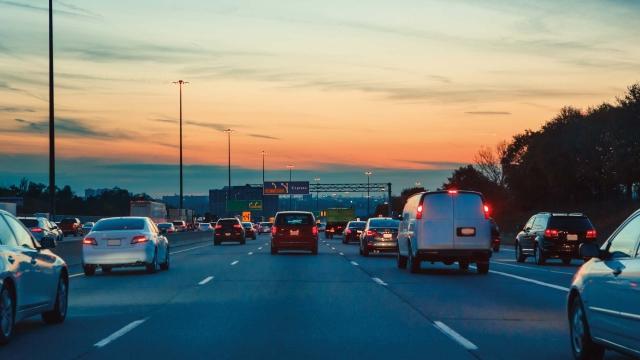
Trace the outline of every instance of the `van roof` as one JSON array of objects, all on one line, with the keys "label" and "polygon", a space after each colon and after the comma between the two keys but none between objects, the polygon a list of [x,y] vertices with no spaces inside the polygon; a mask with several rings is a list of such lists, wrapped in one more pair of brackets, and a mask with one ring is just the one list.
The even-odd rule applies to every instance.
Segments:
[{"label": "van roof", "polygon": [[418,196],[437,194],[474,194],[478,195],[483,198],[483,194],[479,192],[475,191],[467,190],[437,190],[435,191],[428,191],[417,193],[411,196],[411,197],[420,195]]}]

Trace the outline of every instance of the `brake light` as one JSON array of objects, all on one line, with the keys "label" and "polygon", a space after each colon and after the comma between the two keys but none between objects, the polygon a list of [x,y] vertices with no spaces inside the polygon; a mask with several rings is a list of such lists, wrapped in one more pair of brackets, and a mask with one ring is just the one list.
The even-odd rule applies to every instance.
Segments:
[{"label": "brake light", "polygon": [[238,224],[235,224],[234,227],[235,228],[239,229],[242,228],[242,225]]},{"label": "brake light", "polygon": [[489,219],[490,217],[490,209],[488,205],[483,205],[483,208],[485,219]]},{"label": "brake light", "polygon": [[38,233],[43,232],[43,229],[41,228],[35,227],[37,228],[31,228],[31,231],[34,232]]},{"label": "brake light", "polygon": [[594,229],[590,229],[592,230],[587,230],[586,234],[586,238],[589,239],[595,239],[597,236],[597,231]]},{"label": "brake light", "polygon": [[416,219],[422,219],[423,215],[423,211],[424,209],[422,204],[417,207]]},{"label": "brake light", "polygon": [[83,239],[82,243],[85,245],[97,245],[97,242],[95,238],[94,238],[87,237]]},{"label": "brake light", "polygon": [[367,230],[366,232],[366,236],[373,236],[377,234],[378,233],[374,230]]},{"label": "brake light", "polygon": [[271,231],[272,235],[276,235],[277,231],[277,227],[276,226],[272,226],[271,229]]},{"label": "brake light", "polygon": [[147,238],[145,235],[137,235],[132,238],[131,244],[134,244],[143,243],[149,240]]},{"label": "brake light", "polygon": [[555,229],[546,229],[544,235],[545,237],[554,238],[558,237],[559,231]]},{"label": "brake light", "polygon": [[312,229],[312,235],[314,236],[318,235],[318,230],[317,226],[313,226]]},{"label": "brake light", "polygon": [[458,190],[448,190],[448,194],[458,194]]},{"label": "brake light", "polygon": [[347,234],[351,234],[352,231],[349,229],[348,229],[344,232]]},{"label": "brake light", "polygon": [[215,229],[222,229],[222,225],[218,224],[215,226]]}]

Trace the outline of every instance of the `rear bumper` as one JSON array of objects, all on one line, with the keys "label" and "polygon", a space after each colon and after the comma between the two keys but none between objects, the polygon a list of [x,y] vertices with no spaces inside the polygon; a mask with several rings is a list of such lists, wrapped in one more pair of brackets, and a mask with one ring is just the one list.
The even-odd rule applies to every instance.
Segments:
[{"label": "rear bumper", "polygon": [[581,244],[586,243],[585,241],[550,241],[548,240],[541,243],[544,250],[546,257],[566,257],[579,258],[579,248]]},{"label": "rear bumper", "polygon": [[153,262],[155,247],[152,242],[147,244],[124,248],[97,248],[93,246],[84,245],[83,250],[82,263],[88,265],[118,265],[125,266],[141,265]]},{"label": "rear bumper", "polygon": [[314,249],[318,247],[318,240],[314,238],[312,239],[294,239],[296,240],[274,238],[271,242],[271,247],[279,250],[284,249],[289,249],[293,250],[298,249]]},{"label": "rear bumper", "polygon": [[419,249],[416,255],[418,259],[426,261],[451,261],[466,260],[471,262],[480,261],[488,261],[491,257],[492,253],[492,249],[479,249],[475,250],[471,249],[449,249],[443,250],[425,249],[421,250]]},{"label": "rear bumper", "polygon": [[223,233],[215,233],[214,238],[215,241],[240,241],[244,240],[244,237],[242,233],[232,233],[228,236]]},{"label": "rear bumper", "polygon": [[365,240],[366,247],[369,251],[392,252],[398,252],[398,245],[397,240],[391,241],[381,241],[369,240]]}]

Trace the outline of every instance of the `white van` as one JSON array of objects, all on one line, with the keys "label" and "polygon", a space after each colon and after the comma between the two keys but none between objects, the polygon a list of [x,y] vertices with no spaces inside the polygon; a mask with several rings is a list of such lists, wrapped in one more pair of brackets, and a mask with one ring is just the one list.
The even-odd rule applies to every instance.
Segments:
[{"label": "white van", "polygon": [[470,191],[449,190],[418,193],[409,198],[404,208],[398,235],[398,242],[399,250],[397,262],[399,268],[409,268],[410,272],[415,273],[419,271],[421,261],[442,262],[449,266],[457,261],[461,270],[467,270],[470,263],[476,263],[478,272],[482,274],[488,273],[491,254],[491,229],[488,206],[485,204],[481,193]]}]

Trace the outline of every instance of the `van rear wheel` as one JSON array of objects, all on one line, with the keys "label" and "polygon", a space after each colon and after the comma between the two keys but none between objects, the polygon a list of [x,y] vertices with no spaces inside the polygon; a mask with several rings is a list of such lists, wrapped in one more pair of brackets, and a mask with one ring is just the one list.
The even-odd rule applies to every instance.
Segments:
[{"label": "van rear wheel", "polygon": [[469,261],[465,260],[461,260],[457,263],[459,264],[459,269],[462,271],[467,271],[469,268]]},{"label": "van rear wheel", "polygon": [[517,242],[516,241],[515,248],[516,260],[518,263],[522,263],[526,260],[526,256],[523,253],[521,245]]},{"label": "van rear wheel", "polygon": [[478,273],[483,275],[488,274],[489,270],[489,262],[478,262],[477,265],[477,269]]},{"label": "van rear wheel", "polygon": [[409,269],[410,273],[414,274],[419,272],[420,270],[420,260],[415,257],[412,253],[411,249],[409,249],[409,254],[407,260],[407,266]]},{"label": "van rear wheel", "polygon": [[406,269],[407,265],[407,257],[400,254],[400,252],[398,252],[397,257],[397,267],[401,269]]}]

